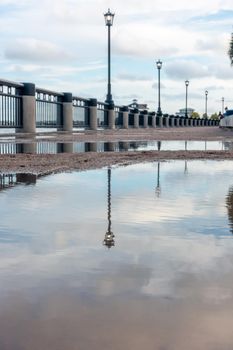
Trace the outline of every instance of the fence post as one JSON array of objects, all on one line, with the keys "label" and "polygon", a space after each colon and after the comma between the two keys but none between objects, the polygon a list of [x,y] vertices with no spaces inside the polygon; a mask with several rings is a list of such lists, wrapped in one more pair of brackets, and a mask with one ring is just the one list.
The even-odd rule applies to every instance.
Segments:
[{"label": "fence post", "polygon": [[109,129],[115,129],[115,115],[114,104],[110,104],[107,106],[108,120],[108,125]]},{"label": "fence post", "polygon": [[91,98],[89,101],[88,107],[89,109],[89,114],[90,126],[90,130],[97,130],[97,99]]},{"label": "fence post", "polygon": [[143,126],[144,128],[148,128],[148,114],[147,110],[145,110],[142,112],[143,116]]},{"label": "fence post", "polygon": [[22,128],[22,132],[29,133],[36,133],[36,109],[35,88],[35,84],[31,83],[24,83],[24,86],[22,90],[22,122],[23,126]]},{"label": "fence post", "polygon": [[134,114],[134,128],[139,128],[139,113],[138,109],[135,108],[133,112]]},{"label": "fence post", "polygon": [[124,129],[128,129],[129,123],[129,110],[127,106],[122,106],[120,110],[121,110],[123,117],[123,127]]},{"label": "fence post", "polygon": [[72,132],[73,128],[73,98],[72,93],[65,92],[63,95],[63,124],[62,129],[63,131]]},{"label": "fence post", "polygon": [[169,116],[168,114],[165,118],[165,127],[168,128],[169,126]]},{"label": "fence post", "polygon": [[174,127],[174,119],[175,119],[173,115],[171,115],[170,118],[171,119],[170,126],[173,127]]},{"label": "fence post", "polygon": [[155,112],[153,112],[151,113],[152,119],[152,128],[155,128],[156,126],[156,119]]},{"label": "fence post", "polygon": [[26,154],[30,153],[28,154],[36,154],[36,147],[37,149],[36,144],[37,146],[36,142],[32,142],[34,143],[23,143],[22,148],[22,153]]},{"label": "fence post", "polygon": [[158,119],[158,126],[159,128],[163,128],[163,116],[159,116]]}]

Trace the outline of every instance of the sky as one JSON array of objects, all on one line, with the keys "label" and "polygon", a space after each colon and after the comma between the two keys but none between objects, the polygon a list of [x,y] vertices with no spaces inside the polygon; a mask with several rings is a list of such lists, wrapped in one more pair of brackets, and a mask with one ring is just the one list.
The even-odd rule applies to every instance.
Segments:
[{"label": "sky", "polygon": [[228,108],[233,108],[233,71],[227,53],[233,25],[233,0],[197,0],[193,1],[181,0],[58,0],[0,0],[0,26],[1,30],[0,45],[1,78],[21,82],[33,82],[38,87],[63,92],[72,92],[75,96],[96,98],[100,101],[105,101],[107,88],[107,31],[103,14],[110,8],[115,14],[114,23],[111,29],[111,44],[112,50],[111,65],[113,98],[116,105],[129,105],[135,97],[141,103],[147,103],[150,110],[158,110],[158,73],[155,62],[160,58],[163,63],[161,73],[161,108],[163,113],[174,113],[185,106],[185,80],[189,79],[188,96],[188,107],[193,108],[202,115],[205,111],[205,91],[208,90],[208,115],[222,110],[222,96]]}]

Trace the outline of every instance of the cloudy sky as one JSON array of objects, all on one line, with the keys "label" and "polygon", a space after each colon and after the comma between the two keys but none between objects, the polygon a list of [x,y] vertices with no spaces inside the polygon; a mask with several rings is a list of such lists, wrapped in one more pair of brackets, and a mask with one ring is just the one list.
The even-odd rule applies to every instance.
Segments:
[{"label": "cloudy sky", "polygon": [[133,98],[148,104],[151,109],[157,109],[157,77],[156,60],[160,58],[163,62],[161,77],[161,106],[163,112],[174,113],[185,106],[185,80],[190,79],[188,105],[203,115],[205,107],[205,90],[209,90],[208,99],[208,114],[221,110],[223,96],[228,107],[233,107],[233,73],[227,53],[233,22],[233,0],[197,0],[193,1],[179,0],[74,0],[0,0],[0,17],[1,33],[0,44],[1,78],[25,82],[35,82],[37,86],[58,91],[69,91],[76,95],[87,97],[96,97],[103,102],[106,95],[107,63],[107,28],[105,27],[103,13],[109,8],[116,13],[112,30],[112,86],[113,98],[117,104],[129,104]]}]

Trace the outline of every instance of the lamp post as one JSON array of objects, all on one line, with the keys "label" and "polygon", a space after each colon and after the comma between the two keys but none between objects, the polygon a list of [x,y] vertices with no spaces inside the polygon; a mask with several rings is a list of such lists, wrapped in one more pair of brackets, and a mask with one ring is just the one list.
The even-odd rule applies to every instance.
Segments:
[{"label": "lamp post", "polygon": [[224,97],[222,97],[222,115],[224,112]]},{"label": "lamp post", "polygon": [[105,102],[109,104],[113,104],[112,96],[111,91],[111,39],[111,31],[110,29],[113,24],[113,22],[115,14],[111,13],[110,9],[108,9],[108,12],[104,14],[105,22],[105,23],[108,28],[108,80],[107,91],[106,100]]},{"label": "lamp post", "polygon": [[208,96],[208,92],[206,89],[205,94],[205,118],[208,118],[207,113],[207,102]]},{"label": "lamp post", "polygon": [[188,118],[188,109],[187,105],[188,101],[188,92],[189,80],[187,80],[185,81],[186,91],[186,97],[185,112],[185,117]]},{"label": "lamp post", "polygon": [[158,105],[157,116],[160,116],[158,117],[162,116],[161,106],[160,95],[160,71],[162,67],[162,61],[159,59],[156,63],[158,71]]}]

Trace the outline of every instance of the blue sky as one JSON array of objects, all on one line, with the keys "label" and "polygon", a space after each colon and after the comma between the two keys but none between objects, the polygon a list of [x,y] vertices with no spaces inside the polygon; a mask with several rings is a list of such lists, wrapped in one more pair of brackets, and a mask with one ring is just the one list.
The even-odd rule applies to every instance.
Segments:
[{"label": "blue sky", "polygon": [[139,0],[55,0],[21,0],[0,0],[0,21],[1,31],[0,46],[1,78],[25,82],[35,82],[37,86],[58,91],[69,91],[76,95],[87,97],[95,97],[104,101],[106,93],[107,65],[107,29],[104,23],[103,13],[110,7],[115,13],[114,25],[112,29],[112,93],[116,104],[129,104],[133,98],[148,104],[151,109],[157,109],[157,77],[156,60],[160,58],[163,62],[161,74],[161,106],[163,112],[174,113],[185,105],[185,80],[190,79],[188,105],[203,115],[205,107],[205,90],[209,90],[208,99],[208,114],[221,110],[221,98],[225,98],[226,104],[229,108],[233,107],[233,73],[227,53],[233,22],[233,0],[197,0],[193,2],[182,0]]}]

